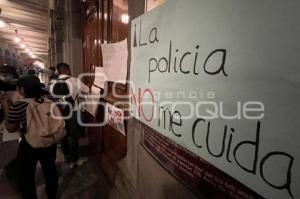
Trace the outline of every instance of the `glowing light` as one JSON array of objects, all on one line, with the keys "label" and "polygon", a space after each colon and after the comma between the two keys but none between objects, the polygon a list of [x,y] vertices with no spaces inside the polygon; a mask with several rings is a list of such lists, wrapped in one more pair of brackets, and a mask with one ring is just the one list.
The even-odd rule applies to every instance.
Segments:
[{"label": "glowing light", "polygon": [[35,61],[33,64],[41,68],[41,69],[45,69],[45,64],[43,62],[39,61]]},{"label": "glowing light", "polygon": [[30,51],[27,47],[25,50],[28,54]]},{"label": "glowing light", "polygon": [[22,40],[18,37],[15,37],[14,40],[17,44],[18,43]]},{"label": "glowing light", "polygon": [[128,24],[129,20],[129,15],[127,14],[122,14],[121,18],[121,22],[125,24]]},{"label": "glowing light", "polygon": [[4,28],[6,25],[6,23],[4,21],[0,20],[0,28]]},{"label": "glowing light", "polygon": [[24,43],[20,44],[20,46],[22,49],[26,48],[26,44],[22,44]]}]

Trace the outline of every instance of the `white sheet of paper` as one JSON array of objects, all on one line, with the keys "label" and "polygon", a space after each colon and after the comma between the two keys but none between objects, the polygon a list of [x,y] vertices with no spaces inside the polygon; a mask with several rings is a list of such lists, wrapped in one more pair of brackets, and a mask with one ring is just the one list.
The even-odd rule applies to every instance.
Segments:
[{"label": "white sheet of paper", "polygon": [[92,92],[91,94],[86,96],[87,97],[83,100],[85,100],[84,109],[85,110],[91,114],[91,115],[95,116],[97,112],[100,98],[100,91],[102,90],[94,86],[91,87]]},{"label": "white sheet of paper", "polygon": [[95,74],[94,85],[95,85],[101,88],[104,88],[105,84],[105,83],[107,80],[107,75],[106,75],[104,70],[103,67],[95,67]]},{"label": "white sheet of paper", "polygon": [[[264,0],[262,6],[253,1],[233,0],[229,1],[217,0],[212,1],[202,0],[170,0],[163,5],[132,20],[131,25],[131,58],[130,79],[133,86],[131,90],[132,98],[130,106],[134,117],[206,161],[262,196],[262,198],[283,199],[300,198],[300,138],[299,134],[300,124],[300,81],[299,54],[300,38],[299,13],[300,1],[284,1]],[[250,104],[260,108],[250,114],[246,113]],[[238,197],[256,198],[246,194]],[[225,186],[225,190],[232,191]],[[232,157],[232,163],[228,158]]]},{"label": "white sheet of paper", "polygon": [[117,43],[109,44],[102,44],[101,46],[103,58],[103,67],[109,81],[125,84],[126,84],[127,68],[127,58],[128,54],[127,45],[127,39]]}]

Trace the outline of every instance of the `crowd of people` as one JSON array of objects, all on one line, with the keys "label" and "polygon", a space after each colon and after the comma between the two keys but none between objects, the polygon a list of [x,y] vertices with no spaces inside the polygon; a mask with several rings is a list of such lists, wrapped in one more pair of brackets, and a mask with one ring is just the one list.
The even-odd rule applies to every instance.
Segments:
[{"label": "crowd of people", "polygon": [[[0,66],[0,100],[1,104],[0,109],[0,122],[2,126],[2,133],[16,133],[20,135],[19,140],[15,141],[18,147],[16,156],[9,161],[2,164],[0,169],[9,169],[13,163],[15,167],[15,173],[17,183],[21,196],[25,199],[33,199],[37,198],[35,181],[35,174],[37,162],[40,162],[45,180],[45,187],[46,193],[49,199],[53,199],[58,197],[58,176],[55,162],[56,158],[57,144],[61,144],[65,162],[69,164],[71,169],[78,166],[79,154],[79,141],[81,128],[77,119],[79,94],[88,94],[90,91],[89,87],[76,78],[71,76],[70,66],[65,63],[60,63],[55,68],[51,68],[53,72],[50,83],[46,85],[40,82],[39,78],[33,74],[27,74],[19,77],[14,66]],[[0,145],[0,153],[4,153],[3,152]],[[5,154],[0,155],[5,157]]]}]

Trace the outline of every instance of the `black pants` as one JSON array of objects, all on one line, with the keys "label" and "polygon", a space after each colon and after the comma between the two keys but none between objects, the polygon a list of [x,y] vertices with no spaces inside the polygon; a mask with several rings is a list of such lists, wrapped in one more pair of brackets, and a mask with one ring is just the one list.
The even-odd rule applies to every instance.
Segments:
[{"label": "black pants", "polygon": [[47,148],[42,148],[36,149],[30,146],[27,141],[23,138],[20,144],[17,158],[18,162],[19,178],[19,187],[21,194],[24,199],[37,199],[36,191],[35,176],[36,166],[38,161],[40,161],[42,168],[45,180],[46,186],[46,192],[49,199],[55,199],[57,194],[58,182],[58,178],[56,166],[55,162],[56,156],[56,151],[57,145],[55,144]]},{"label": "black pants", "polygon": [[62,140],[62,150],[65,157],[66,161],[73,162],[77,162],[79,158],[79,142],[81,129],[82,129],[77,120],[77,111],[73,111],[72,117],[69,119],[65,121],[66,126],[66,130],[67,134],[66,135]]}]

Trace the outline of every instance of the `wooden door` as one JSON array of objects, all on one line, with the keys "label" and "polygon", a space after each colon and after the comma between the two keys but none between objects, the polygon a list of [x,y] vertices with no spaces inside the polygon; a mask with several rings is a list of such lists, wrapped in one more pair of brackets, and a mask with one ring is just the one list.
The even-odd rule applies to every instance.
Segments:
[{"label": "wooden door", "polygon": [[[96,1],[86,1],[84,4],[87,15],[85,29],[85,43],[84,47],[85,65],[85,72],[93,72],[93,69],[91,65],[102,66],[101,43],[111,43],[121,41],[127,37],[128,31],[128,24],[123,22],[122,21],[122,15],[128,15],[128,4],[127,0],[100,0]],[[127,148],[126,136],[123,135],[109,125],[106,125],[101,127],[91,128],[89,130],[89,134],[93,135],[97,134],[95,141],[97,146],[101,149],[101,152],[99,158],[101,165],[108,176],[112,179],[114,176],[117,169],[117,162],[121,159],[126,156]],[[100,100],[105,103],[115,104],[122,101],[127,101],[128,99],[115,97],[112,92],[113,86],[118,94],[127,94],[127,85],[115,84],[112,82],[107,82],[107,95]],[[95,122],[104,121],[104,107],[100,107]],[[92,10],[93,5],[96,5],[96,12],[92,14],[89,14],[88,9]],[[117,106],[117,107],[122,109],[127,107]]]},{"label": "wooden door", "polygon": [[[82,7],[85,14],[84,35],[83,51],[84,59],[84,73],[92,73],[95,66],[99,66],[99,51],[98,49],[101,41],[99,39],[99,27],[98,6],[98,2],[94,0],[89,0],[82,2]],[[101,140],[102,135],[100,129],[95,127],[87,127],[86,130],[89,140],[89,154],[98,154],[101,150]],[[97,122],[98,116],[96,118],[85,116],[85,122],[92,123]],[[92,85],[93,81],[93,77],[85,77],[83,81],[89,85]]]}]

